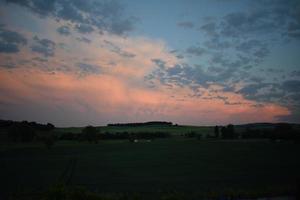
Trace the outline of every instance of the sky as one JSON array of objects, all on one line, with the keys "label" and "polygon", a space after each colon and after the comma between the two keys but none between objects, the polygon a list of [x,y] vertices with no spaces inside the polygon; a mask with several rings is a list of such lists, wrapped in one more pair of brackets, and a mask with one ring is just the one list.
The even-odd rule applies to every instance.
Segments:
[{"label": "sky", "polygon": [[283,122],[300,123],[300,2],[296,0],[169,0],[161,1],[121,0],[0,0],[0,119],[36,121],[42,123],[50,122],[60,127],[67,126],[104,125],[108,123],[119,123],[151,121],[170,121],[174,123],[190,125],[215,125],[238,124],[258,122]]}]

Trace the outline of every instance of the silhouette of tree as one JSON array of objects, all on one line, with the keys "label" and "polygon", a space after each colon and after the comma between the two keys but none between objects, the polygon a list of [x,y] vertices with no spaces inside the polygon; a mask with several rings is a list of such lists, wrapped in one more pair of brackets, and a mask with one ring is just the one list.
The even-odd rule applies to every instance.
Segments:
[{"label": "silhouette of tree", "polygon": [[52,148],[52,147],[55,143],[55,137],[52,135],[50,135],[45,137],[44,136],[43,141],[45,145],[48,149]]},{"label": "silhouette of tree", "polygon": [[54,129],[55,127],[53,124],[49,123],[47,123],[46,128],[49,132],[50,131]]},{"label": "silhouette of tree", "polygon": [[221,134],[223,135],[221,135],[223,139],[232,139],[237,138],[237,134],[236,134],[234,129],[234,125],[230,124],[228,125],[226,126],[228,127],[222,127],[221,130]]},{"label": "silhouette of tree", "polygon": [[96,143],[98,142],[97,137],[97,135],[98,131],[96,127],[90,126],[86,126],[88,127],[85,127],[82,131],[83,136],[85,140],[89,141],[91,144],[92,142]]},{"label": "silhouette of tree", "polygon": [[14,142],[30,142],[34,139],[35,135],[35,130],[31,127],[27,121],[24,121],[20,123],[15,123],[10,126],[8,130],[8,133],[10,137],[11,137]]},{"label": "silhouette of tree", "polygon": [[214,133],[216,138],[220,137],[219,136],[219,128],[220,127],[216,126],[214,128]]}]

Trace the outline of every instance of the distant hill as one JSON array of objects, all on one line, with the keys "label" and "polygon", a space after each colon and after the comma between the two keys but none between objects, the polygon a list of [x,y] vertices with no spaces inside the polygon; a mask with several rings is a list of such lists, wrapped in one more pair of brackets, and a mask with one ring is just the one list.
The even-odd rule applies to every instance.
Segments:
[{"label": "distant hill", "polygon": [[133,123],[121,123],[107,124],[107,126],[128,126],[132,127],[145,126],[172,126],[173,124],[172,122],[158,121],[149,121],[149,122]]},{"label": "distant hill", "polygon": [[295,128],[300,128],[300,124],[290,123],[282,123],[284,122],[272,123],[263,122],[261,123],[251,123],[247,124],[235,125],[235,127],[246,128],[262,129],[275,128],[277,125],[282,124],[288,124]]}]

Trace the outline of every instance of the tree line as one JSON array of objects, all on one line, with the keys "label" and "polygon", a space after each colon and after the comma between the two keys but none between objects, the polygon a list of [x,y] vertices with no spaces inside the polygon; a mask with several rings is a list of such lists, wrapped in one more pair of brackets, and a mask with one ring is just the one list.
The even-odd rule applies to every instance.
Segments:
[{"label": "tree line", "polygon": [[84,128],[83,128],[81,132],[82,133],[73,133],[69,132],[61,134],[62,135],[58,138],[61,140],[70,140],[87,141],[91,143],[96,143],[100,140],[121,140],[123,139],[132,141],[136,139],[149,139],[162,138],[166,138],[171,136],[170,133],[161,131],[151,132],[126,132],[128,131],[111,133],[106,131],[107,132],[102,132],[96,127],[92,126],[88,126]]},{"label": "tree line", "polygon": [[56,139],[54,134],[53,133],[53,129],[54,131],[55,127],[52,123],[42,124],[36,122],[32,122],[24,121],[20,122],[9,120],[0,120],[0,141],[3,142],[25,143],[32,142],[40,142],[44,143],[47,148],[51,148],[54,144]]},{"label": "tree line", "polygon": [[214,138],[231,139],[269,139],[273,141],[278,140],[290,140],[299,141],[300,139],[300,129],[288,123],[277,123],[271,128],[257,128],[249,126],[245,126],[245,127],[244,131],[238,132],[235,130],[235,126],[231,124],[230,124],[226,126],[215,126],[214,129]]},{"label": "tree line", "polygon": [[148,126],[154,126],[152,125],[159,126],[172,126],[173,124],[172,122],[158,121],[151,121],[149,122],[133,123],[119,123],[107,124],[107,126],[112,126],[125,127],[123,126],[131,127]]}]

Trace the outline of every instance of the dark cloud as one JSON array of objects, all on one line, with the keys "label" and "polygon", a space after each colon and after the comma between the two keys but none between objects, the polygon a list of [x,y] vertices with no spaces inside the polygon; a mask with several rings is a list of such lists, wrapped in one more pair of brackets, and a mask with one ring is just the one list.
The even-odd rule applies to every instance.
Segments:
[{"label": "dark cloud", "polygon": [[134,30],[134,24],[136,23],[137,19],[138,18],[133,17],[129,17],[131,18],[125,19],[114,20],[112,24],[111,25],[108,30],[113,33],[118,35],[122,35],[127,32]]},{"label": "dark cloud", "polygon": [[0,66],[0,67],[8,69],[12,69],[17,67],[17,63],[16,63],[10,59],[7,59],[7,60],[1,63]]},{"label": "dark cloud", "polygon": [[201,87],[206,87],[212,82],[216,80],[216,77],[203,70],[202,66],[197,65],[193,67],[189,65],[184,63],[180,64],[176,64],[173,66],[166,66],[166,62],[160,59],[152,59],[152,62],[156,64],[159,68],[158,68],[152,72],[152,73],[146,78],[151,80],[154,79],[158,79],[162,84],[166,85],[170,85],[174,84],[180,86],[188,86],[192,89],[196,89],[195,88],[195,84],[197,86],[196,88]]},{"label": "dark cloud", "polygon": [[180,21],[182,22],[177,22],[177,26],[182,27],[187,29],[191,29],[194,28],[194,23],[190,21]]},{"label": "dark cloud", "polygon": [[24,36],[19,33],[5,29],[3,26],[0,26],[0,53],[15,53],[19,52],[19,47],[27,44],[27,40]]},{"label": "dark cloud", "polygon": [[67,26],[62,26],[58,28],[57,27],[57,32],[62,35],[67,36],[71,34],[70,28]]},{"label": "dark cloud", "polygon": [[172,50],[168,52],[172,54],[173,54],[179,59],[183,59],[185,56],[178,51],[180,50]]},{"label": "dark cloud", "polygon": [[297,39],[300,39],[300,31],[296,32],[289,32],[288,35],[289,37]]},{"label": "dark cloud", "polygon": [[48,59],[39,57],[36,57],[31,60],[34,60],[40,62],[48,62]]},{"label": "dark cloud", "polygon": [[76,25],[76,30],[77,28],[78,32],[85,34],[86,33],[90,33],[94,31],[94,28],[92,26],[85,24],[80,24]]},{"label": "dark cloud", "polygon": [[282,89],[288,92],[299,92],[300,94],[300,80],[286,80],[288,81],[284,81],[282,84]]},{"label": "dark cloud", "polygon": [[132,58],[136,56],[135,54],[122,50],[122,49],[113,43],[109,41],[105,40],[104,41],[105,43],[110,50],[111,51],[123,57]]},{"label": "dark cloud", "polygon": [[183,69],[181,65],[177,64],[172,67],[167,69],[166,71],[169,76],[177,76],[181,75],[181,74],[183,71]]},{"label": "dark cloud", "polygon": [[77,63],[76,66],[79,70],[80,75],[98,74],[100,73],[100,66],[90,64],[86,63],[79,62],[81,63]]},{"label": "dark cloud", "polygon": [[[265,47],[260,47],[262,48],[257,49],[253,54],[257,59],[262,59],[266,57],[268,54],[269,56],[270,51],[269,48]],[[256,60],[258,61],[260,60]]]},{"label": "dark cloud", "polygon": [[211,37],[203,43],[205,47],[206,46],[208,49],[219,50],[223,50],[231,47],[234,45],[231,42],[224,40],[225,39],[218,35],[217,36],[213,36]]},{"label": "dark cloud", "polygon": [[185,57],[183,56],[185,55],[179,54],[175,56],[179,59],[183,59]]},{"label": "dark cloud", "polygon": [[292,71],[290,75],[293,77],[300,77],[300,70],[296,70]]},{"label": "dark cloud", "polygon": [[236,70],[240,70],[242,69],[237,69],[250,64],[251,60],[251,58],[242,56],[239,53],[235,58],[229,57],[227,57],[224,53],[216,52],[211,55],[211,63],[216,67],[221,67],[225,70],[227,68],[233,68]]},{"label": "dark cloud", "polygon": [[257,49],[258,48],[262,48],[266,46],[266,45],[261,42],[261,41],[254,39],[250,40],[247,40],[240,43],[236,46],[236,49],[239,51],[241,51],[245,53],[249,53],[253,50]]},{"label": "dark cloud", "polygon": [[[215,67],[225,67],[224,71],[227,71],[227,75],[233,75],[230,68],[235,68],[235,75],[246,74],[242,71],[248,71],[252,66],[256,66],[264,61],[266,57],[270,54],[270,46],[274,45],[274,41],[279,42],[284,42],[285,37],[292,37],[294,39],[300,36],[300,2],[292,0],[283,3],[282,1],[253,1],[249,2],[250,9],[242,12],[231,12],[220,18],[216,18],[212,19],[200,26],[199,30],[205,34],[206,38],[202,45],[202,46],[208,53],[211,57],[209,62]],[[242,81],[243,77],[234,79]]]},{"label": "dark cloud", "polygon": [[85,37],[79,37],[81,38],[76,38],[78,41],[87,43],[91,43],[91,40]]},{"label": "dark cloud", "polygon": [[188,47],[186,50],[186,53],[197,56],[199,56],[203,55],[206,51],[206,50],[200,47],[190,46],[192,47]]},{"label": "dark cloud", "polygon": [[208,35],[214,35],[218,34],[216,32],[216,24],[215,22],[211,22],[206,24],[205,24],[201,26],[199,30],[203,31]]},{"label": "dark cloud", "polygon": [[251,84],[244,87],[238,91],[241,94],[247,98],[251,99],[256,98],[254,97],[258,94],[259,90],[263,89],[269,86],[269,84],[263,83],[254,83],[256,84]]},{"label": "dark cloud", "polygon": [[56,46],[55,42],[52,41],[48,39],[40,39],[36,36],[32,39],[36,42],[31,46],[31,50],[34,52],[40,53],[46,57],[50,57],[54,56],[55,46]]},{"label": "dark cloud", "polygon": [[84,17],[82,12],[81,12],[79,8],[78,8],[71,3],[73,2],[60,1],[59,6],[61,6],[61,9],[57,11],[55,10],[51,11],[51,16],[55,17],[56,18],[61,19],[75,23],[84,23],[88,21],[84,18]]},{"label": "dark cloud", "polygon": [[231,13],[225,16],[221,24],[221,29],[220,33],[225,36],[228,37],[244,37],[251,34],[258,34],[263,33],[268,34],[274,31],[278,28],[278,24],[272,19],[270,20],[271,17],[268,12],[267,12],[263,10],[254,10],[256,11],[248,12],[239,12]]},{"label": "dark cloud", "polygon": [[78,27],[77,30],[83,33],[87,33],[92,31],[91,27],[95,27],[100,31],[107,31],[115,34],[122,35],[134,29],[134,25],[137,20],[135,17],[126,16],[124,11],[124,7],[119,1],[115,0],[102,0],[98,1],[94,0],[61,0],[57,1],[29,0],[5,0],[9,3],[14,3],[25,7],[42,17],[53,17],[59,20],[65,20],[74,23]]},{"label": "dark cloud", "polygon": [[280,121],[292,123],[300,123],[300,109],[296,107],[292,107],[294,108],[290,108],[291,112],[291,114],[282,116],[277,116],[277,120]]},{"label": "dark cloud", "polygon": [[19,52],[19,50],[18,45],[14,44],[6,43],[2,43],[4,42],[0,41],[0,53],[15,53]]},{"label": "dark cloud", "polygon": [[281,83],[267,83],[263,82],[263,79],[260,80],[255,82],[256,83],[249,84],[245,86],[241,89],[237,91],[240,95],[241,93],[245,98],[259,102],[268,102],[275,103],[288,107],[294,106],[299,107],[300,89],[300,80],[287,80]]},{"label": "dark cloud", "polygon": [[165,67],[166,62],[160,59],[154,58],[156,59],[151,59],[152,62],[156,64],[156,65],[162,69],[166,68]]},{"label": "dark cloud", "polygon": [[237,37],[241,38],[256,35],[276,35],[276,34],[280,36],[284,35],[292,37],[297,36],[300,30],[300,25],[299,27],[300,20],[299,15],[300,17],[300,2],[296,0],[292,0],[284,2],[282,1],[271,1],[268,0],[264,1],[255,1],[251,2],[254,9],[250,9],[246,12],[235,12],[225,15],[220,25],[221,27],[220,33],[221,32],[223,36],[233,37]]},{"label": "dark cloud", "polygon": [[[214,65],[207,68],[200,65],[196,65],[192,66],[184,63],[178,64],[173,65],[175,66],[166,66],[166,62],[160,59],[152,59],[152,62],[156,64],[159,68],[155,70],[151,75],[151,79],[159,79],[161,83],[166,84],[173,83],[173,84],[182,86],[184,85],[190,87],[191,89],[196,88],[202,87],[206,88],[212,84],[217,84],[221,85],[228,84],[231,82],[236,83],[240,82],[242,78],[245,80],[249,79],[250,75],[242,70],[239,69],[242,64],[249,63],[241,59],[231,62],[231,60],[225,59],[222,55],[215,55],[213,60]],[[258,81],[259,77],[252,77],[254,79]]]}]

